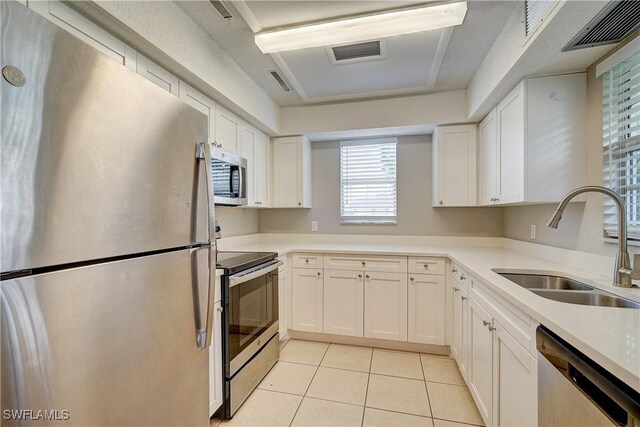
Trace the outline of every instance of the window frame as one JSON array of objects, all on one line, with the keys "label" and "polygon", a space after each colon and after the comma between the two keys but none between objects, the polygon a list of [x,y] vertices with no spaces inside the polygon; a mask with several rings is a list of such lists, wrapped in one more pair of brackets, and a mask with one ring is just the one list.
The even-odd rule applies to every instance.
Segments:
[{"label": "window frame", "polygon": [[[621,58],[602,74],[602,118],[603,132],[602,136],[603,158],[603,185],[619,193],[625,202],[628,226],[628,239],[636,242],[640,240],[640,213],[638,208],[640,204],[640,163],[637,158],[640,151],[640,135],[638,129],[640,118],[638,111],[633,112],[640,104],[640,96],[636,95],[636,101],[629,103],[634,92],[630,91],[630,96],[626,101],[622,100],[618,90],[613,90],[612,79],[616,77],[611,75],[624,61],[638,61],[640,50],[634,50],[632,53]],[[603,237],[605,241],[617,241],[617,210],[612,200],[605,198],[603,202]],[[621,122],[613,119],[626,115],[619,108],[623,103],[628,103],[629,118]],[[625,186],[632,189],[628,192],[621,195],[619,189],[622,185],[613,185],[614,181],[626,180]],[[640,65],[636,65],[634,73],[628,76],[628,81],[636,81],[640,76]],[[624,151],[624,157],[613,159],[612,154],[618,145],[618,151]],[[614,177],[615,166],[619,167],[623,163],[626,169]],[[633,141],[632,145],[624,148],[624,141],[634,139],[634,132],[638,141]],[[619,138],[624,133],[624,126],[627,127],[629,135]],[[611,102],[613,98],[618,98],[615,106]],[[627,203],[632,199],[634,203]],[[617,138],[611,138],[612,134]]]},{"label": "window frame", "polygon": [[[388,137],[386,138],[371,138],[355,140],[348,140],[340,141],[339,148],[339,161],[340,165],[339,178],[340,193],[339,208],[340,221],[341,225],[396,225],[398,216],[398,137]],[[385,144],[395,144],[395,169],[394,192],[395,199],[394,202],[395,216],[356,216],[349,217],[343,215],[344,190],[343,175],[343,147],[382,145]]]}]

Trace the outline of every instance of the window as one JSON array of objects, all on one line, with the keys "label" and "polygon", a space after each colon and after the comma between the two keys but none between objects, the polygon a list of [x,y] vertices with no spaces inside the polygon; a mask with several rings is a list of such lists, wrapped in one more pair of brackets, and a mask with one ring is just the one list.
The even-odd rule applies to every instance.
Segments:
[{"label": "window", "polygon": [[341,163],[341,222],[346,223],[396,223],[396,162],[396,138],[388,139],[342,142],[340,151]]},{"label": "window", "polygon": [[[629,238],[640,240],[640,52],[636,52],[617,64],[605,73],[603,77],[603,113],[604,185],[616,191],[626,202],[627,219],[629,230]],[[604,207],[604,228],[606,237],[617,237],[617,224],[618,220],[615,205],[611,200],[605,198]]]}]

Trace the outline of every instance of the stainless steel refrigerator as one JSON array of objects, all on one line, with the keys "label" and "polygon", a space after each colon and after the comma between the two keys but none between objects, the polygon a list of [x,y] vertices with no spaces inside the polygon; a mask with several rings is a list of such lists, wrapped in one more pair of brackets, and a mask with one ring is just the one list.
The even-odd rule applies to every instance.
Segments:
[{"label": "stainless steel refrigerator", "polygon": [[2,1],[1,82],[0,218],[1,270],[1,404],[3,425],[208,425],[208,348],[212,335],[213,285],[215,281],[215,242],[212,238],[214,213],[207,139],[206,116],[16,2]]}]

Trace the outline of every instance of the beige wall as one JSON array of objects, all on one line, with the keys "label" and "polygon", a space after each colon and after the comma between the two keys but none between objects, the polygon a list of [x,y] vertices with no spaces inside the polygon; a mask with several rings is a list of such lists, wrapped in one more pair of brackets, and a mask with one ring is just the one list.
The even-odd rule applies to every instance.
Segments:
[{"label": "beige wall", "polygon": [[310,233],[312,219],[319,222],[319,233],[340,234],[370,234],[480,236],[502,236],[503,226],[503,213],[501,208],[443,208],[435,209],[431,207],[431,162],[432,144],[430,135],[400,137],[398,147],[398,220],[396,225],[340,225],[339,150],[339,141],[312,143],[312,188],[313,204],[311,209],[280,209],[259,211],[260,233]]},{"label": "beige wall", "polygon": [[[589,194],[585,202],[572,203],[567,209],[557,230],[547,228],[544,224],[553,211],[555,205],[546,205],[511,207],[505,209],[504,218],[504,236],[510,238],[529,241],[564,248],[611,256],[615,254],[616,244],[603,242],[603,206],[602,196],[595,194]],[[603,181],[602,120],[602,83],[601,78],[595,78],[595,63],[587,71],[587,185],[602,185]],[[530,239],[530,227],[531,223],[537,226],[538,235],[536,240]],[[621,47],[626,43],[621,43],[614,51]],[[633,36],[637,36],[640,32],[636,32]]]},{"label": "beige wall", "polygon": [[252,209],[236,207],[227,207],[215,206],[216,218],[221,228],[222,237],[231,237],[250,234],[258,233],[258,212],[256,209]]}]

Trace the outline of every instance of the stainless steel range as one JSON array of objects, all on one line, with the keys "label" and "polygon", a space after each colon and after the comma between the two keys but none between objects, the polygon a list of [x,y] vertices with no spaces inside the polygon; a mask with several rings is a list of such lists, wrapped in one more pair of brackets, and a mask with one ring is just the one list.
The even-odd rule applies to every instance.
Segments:
[{"label": "stainless steel range", "polygon": [[218,252],[217,267],[224,270],[222,283],[223,301],[224,306],[222,327],[223,339],[223,365],[225,381],[224,390],[224,416],[230,419],[240,406],[276,362],[279,355],[278,312],[278,267],[283,263],[277,259],[277,253]]}]

